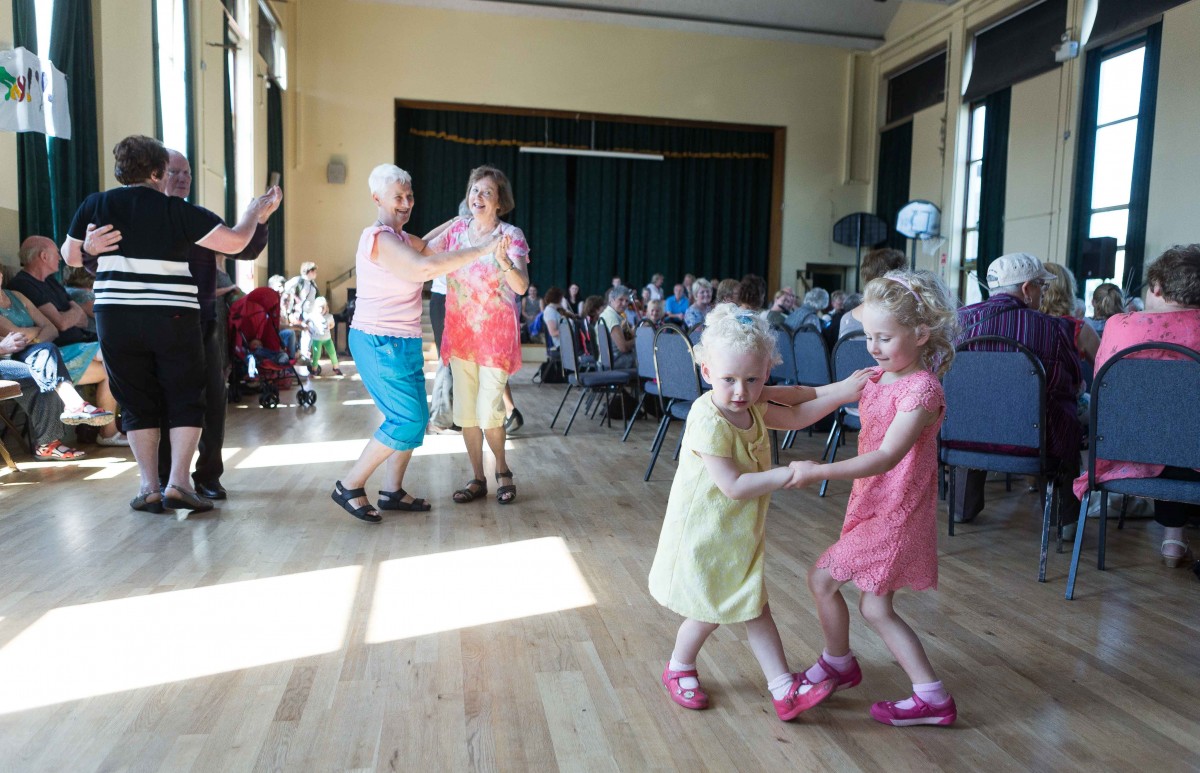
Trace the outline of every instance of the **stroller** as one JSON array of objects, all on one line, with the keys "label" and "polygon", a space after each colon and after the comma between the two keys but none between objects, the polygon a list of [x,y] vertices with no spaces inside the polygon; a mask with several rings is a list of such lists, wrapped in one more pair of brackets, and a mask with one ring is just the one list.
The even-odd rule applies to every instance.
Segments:
[{"label": "stroller", "polygon": [[[259,287],[231,305],[228,319],[231,371],[229,382],[231,399],[238,400],[249,379],[257,378],[259,385],[259,403],[262,407],[272,409],[278,406],[281,389],[289,388],[294,382],[298,387],[297,399],[301,407],[314,407],[317,395],[314,390],[306,387],[308,373],[300,374],[294,361],[282,353],[284,348],[279,335],[280,311],[280,295],[269,287]],[[250,346],[253,340],[260,341],[262,349],[281,353],[278,358],[256,356]]]}]

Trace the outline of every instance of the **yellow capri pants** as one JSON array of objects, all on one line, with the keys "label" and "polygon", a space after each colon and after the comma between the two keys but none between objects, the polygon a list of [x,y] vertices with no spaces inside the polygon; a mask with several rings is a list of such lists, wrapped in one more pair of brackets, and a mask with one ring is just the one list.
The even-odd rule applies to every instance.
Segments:
[{"label": "yellow capri pants", "polygon": [[461,427],[479,427],[485,430],[503,426],[506,417],[502,395],[508,379],[508,373],[502,369],[479,365],[474,362],[451,356],[450,365],[453,381],[453,414],[455,423]]}]

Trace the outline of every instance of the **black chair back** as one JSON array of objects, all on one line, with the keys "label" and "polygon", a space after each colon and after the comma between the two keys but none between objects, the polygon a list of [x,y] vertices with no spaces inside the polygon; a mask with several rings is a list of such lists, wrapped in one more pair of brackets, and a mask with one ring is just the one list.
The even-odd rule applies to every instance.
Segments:
[{"label": "black chair back", "polygon": [[608,324],[604,319],[599,319],[596,328],[596,336],[599,362],[602,370],[613,370],[613,354],[611,334]]},{"label": "black chair back", "polygon": [[578,345],[579,339],[575,321],[565,317],[560,324],[560,344],[559,349],[563,368],[565,373],[578,373],[580,369],[578,358],[579,354]]}]

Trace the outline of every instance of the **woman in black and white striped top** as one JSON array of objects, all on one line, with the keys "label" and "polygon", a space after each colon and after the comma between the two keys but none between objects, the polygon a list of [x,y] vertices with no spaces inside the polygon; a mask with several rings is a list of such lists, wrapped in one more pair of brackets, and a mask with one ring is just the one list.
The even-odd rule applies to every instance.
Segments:
[{"label": "woman in black and white striped top", "polygon": [[[199,438],[204,408],[203,357],[196,284],[187,265],[188,248],[194,243],[218,253],[237,254],[248,244],[261,215],[277,207],[281,195],[277,187],[253,201],[235,228],[226,227],[215,214],[163,193],[168,153],[159,141],[143,136],[130,136],[114,147],[116,177],[124,186],[88,196],[74,215],[62,252],[69,265],[82,266],[88,224],[111,225],[120,235],[119,251],[98,256],[94,306],[98,335],[112,390],[122,408],[122,420],[141,473],[141,493],[130,502],[134,509],[161,513],[166,505],[182,512],[211,509],[212,502],[195,494],[188,472]],[[170,430],[172,467],[165,493],[160,495],[157,455],[163,416]]]}]

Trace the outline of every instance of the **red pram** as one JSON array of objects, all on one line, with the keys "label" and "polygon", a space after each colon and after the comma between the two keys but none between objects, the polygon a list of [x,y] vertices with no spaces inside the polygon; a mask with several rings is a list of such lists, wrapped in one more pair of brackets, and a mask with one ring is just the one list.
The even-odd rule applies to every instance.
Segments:
[{"label": "red pram", "polygon": [[230,377],[230,389],[236,400],[249,376],[249,361],[253,358],[259,384],[261,407],[274,409],[279,403],[280,388],[289,388],[294,383],[299,387],[297,399],[302,408],[315,406],[316,392],[305,388],[306,379],[297,371],[294,360],[288,359],[286,363],[266,357],[255,357],[250,348],[250,342],[256,339],[261,342],[261,347],[272,352],[284,352],[284,347],[279,333],[280,317],[280,295],[270,287],[260,287],[233,303],[230,308],[228,323],[230,358],[233,368]]}]

